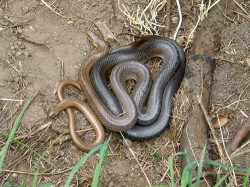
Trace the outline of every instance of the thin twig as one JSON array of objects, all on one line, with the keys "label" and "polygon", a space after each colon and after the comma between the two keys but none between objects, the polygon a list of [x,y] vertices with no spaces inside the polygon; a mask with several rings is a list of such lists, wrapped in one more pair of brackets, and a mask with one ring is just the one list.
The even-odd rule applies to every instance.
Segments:
[{"label": "thin twig", "polygon": [[61,72],[60,70],[61,74],[61,81],[65,80],[64,79],[64,62],[60,60],[61,64]]},{"label": "thin twig", "polygon": [[[233,164],[230,157],[229,156],[228,152],[226,148],[223,135],[222,130],[222,129],[219,118],[218,114],[217,113],[217,117],[219,125],[220,132],[222,141],[222,144],[226,155],[228,159],[231,166],[233,167]],[[232,174],[233,172],[234,182],[237,187],[238,186],[237,183],[235,172],[233,169]]]},{"label": "thin twig", "polygon": [[34,19],[35,18],[31,18],[26,20],[25,20],[10,26],[7,28],[12,28],[26,24],[28,23],[26,22],[28,22]]},{"label": "thin twig", "polygon": [[234,10],[230,10],[233,12],[238,14],[242,16],[250,21],[250,17],[240,12]]},{"label": "thin twig", "polygon": [[249,14],[239,3],[235,0],[233,0],[239,8],[245,12],[248,17],[249,15]]},{"label": "thin twig", "polygon": [[219,5],[218,3],[217,5],[218,7],[225,18],[234,23],[238,23],[226,15],[226,12],[225,14]]},{"label": "thin twig", "polygon": [[44,129],[48,127],[52,124],[52,121],[49,121],[49,122],[41,126],[37,129],[32,132],[32,133],[20,136],[13,138],[17,140],[26,138],[30,137],[35,134]]},{"label": "thin twig", "polygon": [[129,145],[127,141],[121,132],[120,133],[122,137],[125,141],[125,142],[129,149],[131,153],[135,159],[139,166],[147,181],[150,187],[151,186],[152,186],[149,180],[149,179],[146,174],[138,159],[137,158],[132,149]]},{"label": "thin twig", "polygon": [[176,40],[177,35],[182,23],[182,14],[180,5],[179,0],[176,0],[176,2],[178,9],[179,17],[179,21],[178,25],[176,29],[176,31],[174,35],[173,39]]},{"label": "thin twig", "polygon": [[47,176],[54,175],[59,175],[72,170],[72,168],[68,168],[70,169],[66,169],[60,172],[54,173],[56,172],[48,173],[33,173],[21,171],[9,170],[4,169],[3,171],[5,172],[12,173],[24,174],[31,175]]},{"label": "thin twig", "polygon": [[[244,150],[240,152],[230,156],[231,159],[239,156],[247,153],[250,153],[250,150],[246,149],[248,150]],[[248,145],[250,141],[248,141],[247,143]]]},{"label": "thin twig", "polygon": [[230,155],[233,156],[243,148],[249,144],[250,144],[250,140],[249,140],[241,146]]},{"label": "thin twig", "polygon": [[[199,14],[198,19],[196,23],[196,24],[193,29],[190,33],[188,37],[188,41],[185,47],[184,52],[188,47],[189,43],[191,42],[193,37],[194,37],[194,34],[200,23],[201,22],[205,19],[204,18],[208,16],[208,13],[212,8],[213,7],[218,3],[220,2],[220,0],[216,0],[213,4],[208,6],[208,7],[204,9],[205,8],[200,8],[200,16]],[[203,4],[203,1],[202,2]]]},{"label": "thin twig", "polygon": [[219,142],[216,136],[215,129],[214,129],[210,118],[202,102],[201,97],[202,96],[197,96],[198,104],[199,102],[202,111],[204,115],[210,129],[213,137],[215,141],[215,143],[219,152],[220,157],[225,161],[225,156],[222,148],[221,147]]},{"label": "thin twig", "polygon": [[[199,178],[204,178],[204,177],[212,175],[216,175],[220,174],[224,175],[228,174],[229,171],[219,171],[221,172],[215,171],[211,171],[207,172],[203,172],[201,173],[201,177]],[[235,172],[236,175],[240,176],[244,176],[247,174],[243,172]],[[198,179],[196,175],[192,180],[192,182],[198,181],[196,180]]]},{"label": "thin twig", "polygon": [[249,134],[250,130],[250,117],[248,117],[243,123],[241,128],[239,129],[241,130],[238,130],[233,139],[228,147],[230,151],[231,152],[235,151],[239,146],[240,142]]},{"label": "thin twig", "polygon": [[21,71],[16,68],[11,64],[9,60],[6,60],[7,63],[20,75],[21,75]]},{"label": "thin twig", "polygon": [[13,99],[5,98],[0,98],[1,101],[5,101],[18,102],[23,102],[24,100]]},{"label": "thin twig", "polygon": [[48,45],[41,41],[39,41],[29,36],[23,36],[25,37],[21,38],[27,42],[38,45],[41,45],[45,47],[50,50],[51,49]]},{"label": "thin twig", "polygon": [[64,16],[53,9],[48,3],[43,0],[40,1],[53,12],[62,17],[67,19],[70,18],[72,17],[70,17]]}]

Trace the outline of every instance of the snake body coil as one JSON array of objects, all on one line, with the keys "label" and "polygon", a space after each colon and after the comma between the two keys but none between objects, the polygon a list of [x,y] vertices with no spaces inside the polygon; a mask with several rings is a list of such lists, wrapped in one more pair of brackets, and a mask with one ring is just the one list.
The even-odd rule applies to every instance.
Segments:
[{"label": "snake body coil", "polygon": [[[112,92],[107,85],[107,75],[117,64],[133,60],[141,61],[144,62],[151,58],[156,57],[162,58],[163,62],[161,69],[157,75],[154,81],[148,97],[146,96],[144,100],[139,102],[144,104],[147,98],[147,109],[144,113],[141,106],[138,112],[139,114],[137,122],[141,125],[148,125],[153,123],[158,117],[160,113],[162,97],[165,86],[166,87],[167,83],[173,75],[178,67],[180,62],[176,48],[173,41],[159,36],[148,36],[137,41],[130,45],[123,47],[112,52],[107,55],[101,59],[95,64],[91,73],[91,79],[93,86],[101,99],[103,100],[105,104],[113,113],[117,115],[125,112],[120,110],[119,103]],[[123,108],[122,104],[120,108]],[[136,69],[139,71],[141,69]]]},{"label": "snake body coil", "polygon": [[[64,98],[63,93],[64,87],[70,85],[80,90],[80,85],[76,82],[72,80],[63,80],[59,85],[57,89],[57,96],[60,101],[61,102],[50,111],[50,116],[53,116],[57,114],[61,111],[66,109],[66,112],[68,116],[69,122],[69,126],[70,136],[72,140],[76,147],[78,147],[80,150],[88,152],[89,151],[95,147],[103,142],[105,138],[105,131],[103,126],[96,116],[85,102],[79,99],[74,97]],[[75,124],[75,118],[72,110],[71,107],[73,107],[77,108],[82,112],[89,122],[90,124],[93,128],[95,132],[96,137],[94,141],[92,142],[84,142],[78,135],[76,131]]]},{"label": "snake body coil", "polygon": [[[141,92],[141,97],[133,98],[139,110],[139,119],[136,125],[124,133],[125,136],[131,139],[138,140],[146,140],[155,137],[164,132],[168,125],[171,113],[172,100],[183,78],[185,70],[185,59],[183,51],[179,45],[172,40],[157,36],[147,36],[129,45],[118,48],[112,51],[109,54],[102,58],[95,64],[91,73],[91,78],[92,84],[99,96],[108,108],[116,115],[121,113],[123,107],[116,98],[112,92],[108,87],[107,82],[107,74],[117,65],[122,64],[132,60],[142,61],[144,62],[153,57],[161,57],[163,61],[163,64],[153,83],[149,96],[147,97],[147,92]],[[142,107],[147,98],[147,108],[146,112],[142,112]],[[141,71],[138,67],[136,71]]]}]

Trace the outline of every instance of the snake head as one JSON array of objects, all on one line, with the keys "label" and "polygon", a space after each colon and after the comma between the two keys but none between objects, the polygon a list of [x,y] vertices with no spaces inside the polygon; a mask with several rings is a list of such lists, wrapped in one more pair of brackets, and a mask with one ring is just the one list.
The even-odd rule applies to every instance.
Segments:
[{"label": "snake head", "polygon": [[50,112],[49,115],[51,117],[53,117],[57,115],[58,114],[57,110],[56,112],[54,107]]},{"label": "snake head", "polygon": [[62,103],[61,105],[62,102],[62,100],[61,102],[57,104],[54,108],[52,108],[49,114],[50,117],[52,117],[56,116],[59,112],[63,110],[63,108],[61,108]]},{"label": "snake head", "polygon": [[97,48],[98,48],[98,45],[96,41],[100,40],[97,35],[93,32],[91,31],[87,31],[87,36],[89,40],[92,44],[93,45]]},{"label": "snake head", "polygon": [[93,32],[91,31],[87,31],[87,36],[91,43],[91,44],[95,46],[95,48],[107,51],[107,52],[109,51],[109,47],[105,41],[99,37]]}]

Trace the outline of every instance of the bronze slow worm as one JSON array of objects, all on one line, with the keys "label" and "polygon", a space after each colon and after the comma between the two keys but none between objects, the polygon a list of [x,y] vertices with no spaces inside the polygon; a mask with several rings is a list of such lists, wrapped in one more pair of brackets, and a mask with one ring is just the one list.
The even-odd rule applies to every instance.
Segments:
[{"label": "bronze slow worm", "polygon": [[[74,86],[80,90],[82,90],[81,89],[80,85],[76,82],[72,80],[63,80],[59,85],[57,89],[57,96],[60,101],[60,103],[50,111],[50,116],[58,114],[61,111],[65,109],[67,113],[69,121],[69,125],[70,135],[71,138],[73,143],[81,150],[87,152],[103,142],[105,138],[105,131],[103,126],[91,109],[84,101],[75,97],[64,98],[63,93],[64,87],[68,85]],[[84,142],[78,135],[75,128],[75,120],[73,112],[71,108],[69,107],[75,107],[82,112],[85,117],[86,117],[90,124],[94,129],[96,137],[94,141],[92,142]]]}]

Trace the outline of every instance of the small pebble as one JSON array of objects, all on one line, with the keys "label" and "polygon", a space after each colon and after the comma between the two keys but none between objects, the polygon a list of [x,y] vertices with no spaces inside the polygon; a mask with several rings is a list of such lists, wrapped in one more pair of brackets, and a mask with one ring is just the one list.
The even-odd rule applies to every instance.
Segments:
[{"label": "small pebble", "polygon": [[178,17],[172,17],[171,19],[173,23],[177,23],[179,19]]},{"label": "small pebble", "polygon": [[4,19],[9,20],[9,18],[6,14],[4,17]]},{"label": "small pebble", "polygon": [[19,26],[17,29],[17,33],[20,34],[24,33],[23,32],[23,31]]},{"label": "small pebble", "polygon": [[20,46],[23,44],[21,43],[23,42],[19,41],[16,43]]},{"label": "small pebble", "polygon": [[[31,53],[27,52],[23,52],[23,54],[27,57],[31,57]],[[22,49],[22,48],[21,47],[21,49]]]},{"label": "small pebble", "polygon": [[78,148],[74,145],[72,143],[71,148],[72,150],[77,151],[78,151]]},{"label": "small pebble", "polygon": [[15,21],[11,19],[9,21],[11,24],[15,24]]},{"label": "small pebble", "polygon": [[67,24],[73,24],[75,22],[71,21],[68,21]]},{"label": "small pebble", "polygon": [[22,46],[21,44],[20,49],[25,49],[26,48],[23,44]]},{"label": "small pebble", "polygon": [[16,52],[16,56],[22,56],[22,52],[21,51],[17,51],[19,52]]},{"label": "small pebble", "polygon": [[4,82],[0,82],[0,87],[5,87],[6,85],[6,83]]},{"label": "small pebble", "polygon": [[15,106],[17,108],[21,106],[22,105],[21,102],[20,103],[16,103]]},{"label": "small pebble", "polygon": [[29,11],[29,6],[24,6],[22,10],[23,13],[28,13]]},{"label": "small pebble", "polygon": [[125,18],[121,15],[118,15],[117,18],[117,20],[123,20]]}]

